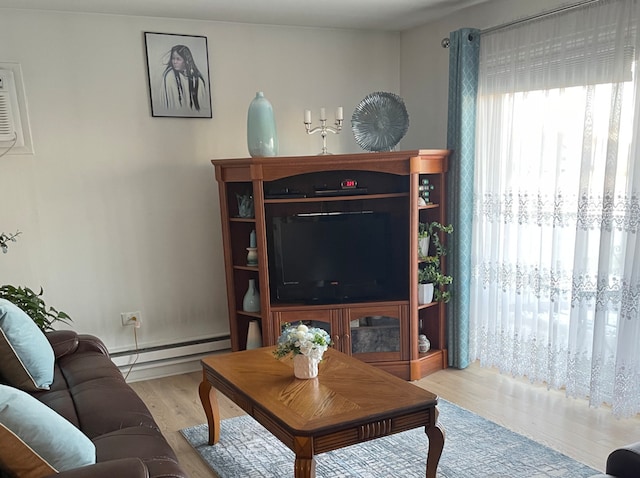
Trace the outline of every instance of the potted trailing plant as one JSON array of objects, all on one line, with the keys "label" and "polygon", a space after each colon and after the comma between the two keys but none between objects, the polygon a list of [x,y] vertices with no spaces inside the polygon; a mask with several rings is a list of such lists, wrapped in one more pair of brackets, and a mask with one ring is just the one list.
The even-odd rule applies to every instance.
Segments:
[{"label": "potted trailing plant", "polygon": [[41,297],[44,289],[40,288],[39,294],[26,287],[15,287],[11,285],[4,285],[0,287],[0,298],[8,300],[24,311],[36,324],[43,332],[54,330],[52,324],[58,321],[68,325],[72,320],[65,312],[59,311],[52,307],[47,307],[44,301]]},{"label": "potted trailing plant", "polygon": [[445,287],[453,282],[453,278],[443,273],[441,267],[441,258],[447,254],[447,250],[440,240],[441,233],[451,234],[453,231],[453,226],[449,224],[445,226],[436,221],[428,224],[426,229],[431,240],[434,246],[432,255],[421,258],[424,263],[418,272],[419,294],[419,303],[424,304],[429,303],[433,300],[447,303],[450,299],[450,293]]}]

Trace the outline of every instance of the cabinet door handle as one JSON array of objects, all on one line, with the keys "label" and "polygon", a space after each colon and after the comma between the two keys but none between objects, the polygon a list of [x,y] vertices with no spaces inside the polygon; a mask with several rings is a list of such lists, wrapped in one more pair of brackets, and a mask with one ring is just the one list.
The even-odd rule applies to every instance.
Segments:
[{"label": "cabinet door handle", "polygon": [[340,340],[340,336],[338,335],[334,335],[333,340],[334,344],[337,344]]},{"label": "cabinet door handle", "polygon": [[350,340],[350,336],[351,335],[347,334],[344,336],[346,340]]}]

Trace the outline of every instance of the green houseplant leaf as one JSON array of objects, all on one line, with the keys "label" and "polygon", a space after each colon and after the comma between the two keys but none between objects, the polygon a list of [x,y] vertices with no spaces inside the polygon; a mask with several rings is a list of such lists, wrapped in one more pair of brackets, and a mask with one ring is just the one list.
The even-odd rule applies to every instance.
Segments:
[{"label": "green houseplant leaf", "polygon": [[0,287],[0,298],[8,300],[24,311],[36,324],[43,332],[54,330],[52,323],[59,322],[69,325],[72,320],[65,312],[59,311],[52,307],[48,307],[42,298],[43,290],[41,287],[39,294],[26,287],[17,287],[10,285],[4,285]]}]

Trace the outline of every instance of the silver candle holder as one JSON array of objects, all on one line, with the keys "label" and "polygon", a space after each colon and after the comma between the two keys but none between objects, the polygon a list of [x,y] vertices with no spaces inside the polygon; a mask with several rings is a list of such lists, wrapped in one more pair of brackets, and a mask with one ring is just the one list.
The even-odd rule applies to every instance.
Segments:
[{"label": "silver candle holder", "polygon": [[327,126],[327,122],[325,108],[321,108],[320,113],[320,126],[311,128],[311,110],[305,110],[304,124],[306,132],[310,135],[319,132],[322,138],[322,151],[318,155],[327,155],[332,154],[327,151],[326,137],[329,132],[336,134],[339,134],[342,129],[343,119],[343,108],[339,106],[336,110],[336,114],[335,127],[331,126]]}]

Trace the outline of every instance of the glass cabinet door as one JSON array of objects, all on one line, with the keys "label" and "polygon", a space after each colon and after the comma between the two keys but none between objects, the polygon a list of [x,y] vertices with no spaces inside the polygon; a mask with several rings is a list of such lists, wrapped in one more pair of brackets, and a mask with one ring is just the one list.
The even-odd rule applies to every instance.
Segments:
[{"label": "glass cabinet door", "polygon": [[336,316],[337,312],[333,310],[325,309],[316,310],[302,309],[300,310],[290,309],[285,311],[274,311],[273,314],[278,324],[277,335],[279,336],[283,328],[290,325],[298,326],[301,323],[309,327],[316,327],[325,330],[331,338],[333,347],[342,351],[341,340],[337,324]]},{"label": "glass cabinet door", "polygon": [[401,360],[403,324],[403,308],[399,306],[390,306],[386,307],[378,307],[352,308],[348,309],[350,351],[353,356],[366,360],[381,361]]},{"label": "glass cabinet door", "polygon": [[400,322],[398,318],[383,316],[368,316],[350,321],[351,350],[352,354],[376,352],[400,352]]}]

